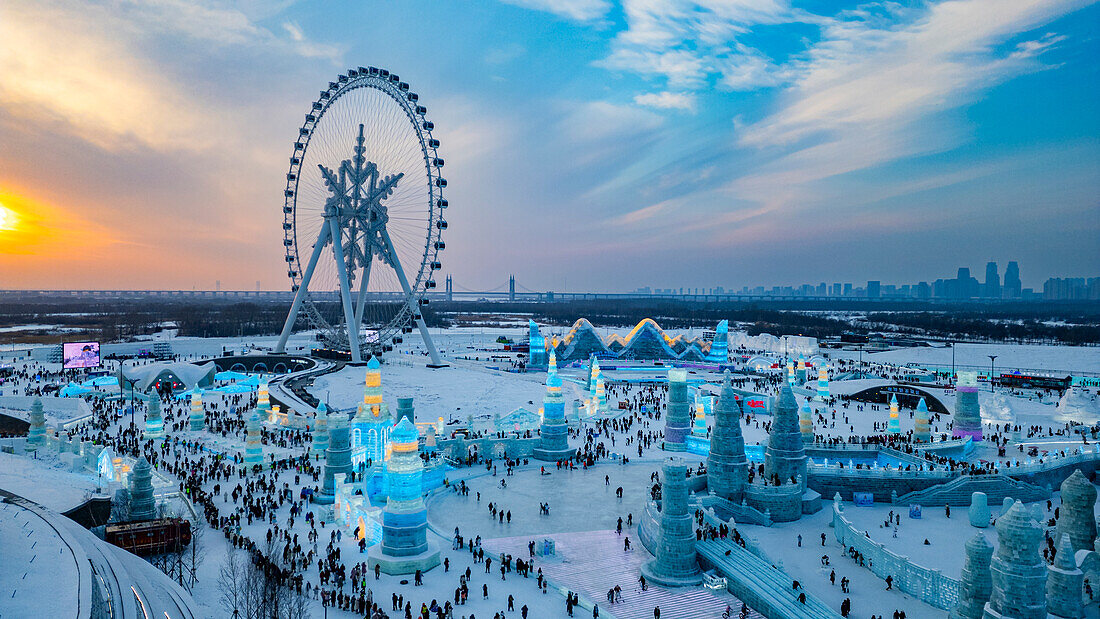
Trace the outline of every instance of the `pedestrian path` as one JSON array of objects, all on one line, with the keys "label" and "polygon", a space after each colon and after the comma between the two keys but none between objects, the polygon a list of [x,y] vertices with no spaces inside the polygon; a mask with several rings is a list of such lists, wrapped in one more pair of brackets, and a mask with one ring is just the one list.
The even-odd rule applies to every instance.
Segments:
[{"label": "pedestrian path", "polygon": [[[719,619],[727,606],[733,607],[735,619],[741,607],[741,601],[724,591],[716,591],[701,587],[674,589],[651,586],[643,593],[638,582],[640,566],[652,558],[631,530],[621,536],[613,531],[596,531],[542,535],[538,539],[550,538],[555,542],[556,556],[535,558],[535,568],[541,568],[553,587],[578,593],[583,601],[599,604],[601,618],[628,619],[652,619],[654,608],[660,606],[662,619]],[[496,557],[501,553],[511,554],[515,558],[528,558],[528,542],[536,539],[532,537],[509,537],[482,541],[486,554]],[[622,600],[613,604],[607,602],[607,591],[617,585],[622,588]],[[585,610],[574,611],[577,618],[591,617],[591,605],[584,603]],[[634,550],[623,551],[623,537],[630,535]],[[564,597],[555,596],[553,603],[564,607]],[[763,616],[752,611],[749,616],[758,619]]]}]

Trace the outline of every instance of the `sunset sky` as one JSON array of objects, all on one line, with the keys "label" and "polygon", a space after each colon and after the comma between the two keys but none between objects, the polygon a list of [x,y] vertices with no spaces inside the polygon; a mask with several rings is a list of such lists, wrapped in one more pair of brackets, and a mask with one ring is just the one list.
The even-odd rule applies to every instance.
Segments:
[{"label": "sunset sky", "polygon": [[544,0],[405,2],[214,2],[174,0],[80,2],[5,0],[0,3],[0,288],[99,288],[214,289],[288,288],[282,249],[282,194],[292,142],[317,93],[346,68],[370,65],[391,69],[412,84],[436,125],[450,186],[444,270],[464,289],[495,289],[513,273],[529,289],[624,291],[646,285],[672,288],[876,280],[905,283],[951,276],[960,264],[982,275],[986,260],[1019,260],[1025,286],[1040,286],[1047,276],[1100,276],[1100,6],[1085,0],[960,0],[945,2],[847,2],[763,0]]}]

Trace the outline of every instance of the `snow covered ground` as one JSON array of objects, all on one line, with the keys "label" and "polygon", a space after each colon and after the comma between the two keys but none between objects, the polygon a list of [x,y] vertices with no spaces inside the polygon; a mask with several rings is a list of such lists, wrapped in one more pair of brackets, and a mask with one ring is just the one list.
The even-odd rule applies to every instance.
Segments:
[{"label": "snow covered ground", "polygon": [[[988,368],[990,363],[988,355],[997,355],[994,369],[1032,369],[1067,374],[1086,372],[1091,373],[1100,373],[1100,347],[1052,345],[1002,344],[983,344],[960,343],[955,345],[955,365],[960,366],[972,366]],[[880,352],[863,352],[863,361],[901,365],[912,363],[950,367],[952,363],[952,350],[950,346],[938,347],[913,347]],[[858,353],[853,351],[831,351],[829,355],[847,358],[858,358]]]},{"label": "snow covered ground", "polygon": [[[449,472],[450,482],[465,480],[472,490],[466,497],[444,488],[427,498],[432,540],[438,543],[451,568],[429,571],[423,587],[413,587],[409,577],[367,576],[367,585],[388,610],[390,593],[402,595],[418,608],[421,602],[452,600],[462,571],[471,568],[470,603],[455,610],[455,617],[474,615],[481,619],[506,610],[508,596],[514,596],[516,609],[529,606],[529,619],[564,617],[564,598],[552,588],[544,595],[534,582],[511,573],[502,581],[495,560],[490,574],[464,550],[452,550],[450,538],[457,526],[465,537],[481,536],[487,552],[521,553],[527,541],[552,536],[562,546],[563,556],[534,559],[559,584],[582,592],[586,599],[600,604],[601,617],[649,619],[657,597],[641,597],[627,577],[647,556],[637,537],[636,522],[648,500],[652,474],[668,454],[654,447],[624,466],[606,460],[587,470],[561,471],[549,464],[548,475],[540,475],[541,462],[519,467],[508,477],[499,462],[496,476],[479,466]],[[479,418],[477,429],[485,429],[494,414],[505,414],[519,407],[537,410],[545,393],[544,374],[502,372],[515,358],[493,342],[502,335],[522,342],[526,329],[522,322],[511,328],[464,327],[434,334],[451,367],[435,370],[424,367],[423,345],[414,331],[382,367],[383,396],[393,413],[397,397],[412,396],[418,420]],[[794,523],[766,527],[738,526],[740,533],[757,542],[811,593],[837,609],[844,597],[852,597],[854,617],[891,616],[895,609],[905,609],[909,618],[940,617],[946,614],[897,591],[886,591],[882,580],[852,562],[832,538],[830,505],[820,512]],[[892,529],[878,527],[893,506],[879,505],[867,508],[847,507],[846,515],[875,539],[920,563],[956,576],[963,560],[962,544],[979,530],[970,527],[963,508],[948,521],[939,510],[927,509],[919,522],[903,516],[896,539]],[[1070,418],[1088,423],[1100,420],[1093,391],[1062,398],[1000,390],[978,394],[986,423],[1016,422],[1059,429]],[[21,456],[0,453],[0,487],[61,510],[80,502],[94,487],[94,480]],[[836,438],[871,435],[888,421],[888,406],[855,405],[830,407],[814,403],[816,432]],[[218,574],[229,546],[221,533],[202,524],[204,556],[193,595],[207,617],[226,616],[219,604]],[[309,391],[339,409],[352,409],[362,400],[365,368],[350,367],[318,379]],[[1005,354],[1006,362],[1038,359],[1054,369],[1061,358],[1071,367],[1100,367],[1089,355],[1100,350],[1050,346],[1011,352],[1009,347],[992,354]],[[204,455],[212,451],[234,455],[244,450],[243,436],[183,431],[177,437],[202,443]],[[172,338],[176,351],[197,356],[220,355],[223,346],[243,344],[235,338],[214,339]],[[895,363],[922,361],[916,357],[946,353],[950,365],[950,349],[907,349],[864,358]],[[1077,448],[1079,438],[1059,436],[1028,439],[1025,444],[1050,451]],[[760,416],[742,425],[746,444],[765,444],[768,417]],[[344,529],[338,546],[346,565],[365,560]],[[632,602],[618,607],[606,605],[599,592],[618,583]],[[304,539],[308,528],[300,517],[289,526],[289,504],[277,510],[276,521]],[[717,618],[718,599],[696,600],[698,619]],[[637,455],[636,444],[626,446],[623,433],[614,433],[616,445],[602,435],[610,451]],[[257,520],[240,528],[251,539],[262,539],[272,524]],[[620,518],[636,549],[625,555],[615,529]],[[664,421],[645,419],[630,430],[659,433]],[[561,566],[580,565],[586,547],[593,551],[582,578]],[[512,513],[511,523],[489,517],[489,502]],[[314,485],[311,477],[298,484],[291,472],[278,477],[297,494],[298,485]],[[235,505],[227,496],[233,479],[214,502],[229,513]],[[321,551],[335,529],[330,521],[319,526]],[[265,446],[265,454],[295,455],[302,449]],[[901,409],[902,433],[912,428],[911,410]],[[157,479],[157,488],[167,492],[177,480],[170,476]],[[254,338],[242,343],[263,347],[274,345],[274,338]],[[567,380],[566,399],[583,397],[576,385]],[[995,459],[995,451],[981,446],[973,457]],[[852,580],[852,594],[840,594],[841,576]],[[229,399],[213,395],[206,404],[226,408]],[[949,416],[933,423],[935,432],[946,432]],[[172,406],[182,420],[188,403],[175,401]],[[0,517],[0,544],[12,531]],[[316,585],[317,560],[304,574]],[[550,515],[539,515],[539,503],[550,503]],[[570,368],[562,376],[579,378],[583,371]],[[0,585],[6,586],[9,570],[0,568]],[[983,348],[982,344],[970,354],[978,365]],[[114,433],[130,419],[117,420],[109,431]],[[955,398],[948,394],[941,400],[952,410]],[[296,337],[296,346],[310,345],[309,337]],[[687,455],[689,466],[697,466],[702,458]],[[314,617],[324,614],[319,603],[313,603]],[[821,565],[821,555],[829,554],[830,566]],[[329,608],[333,617],[353,616]],[[481,597],[483,584],[489,587],[489,597]],[[827,578],[836,569],[836,585]],[[824,549],[819,534],[827,534]]]}]

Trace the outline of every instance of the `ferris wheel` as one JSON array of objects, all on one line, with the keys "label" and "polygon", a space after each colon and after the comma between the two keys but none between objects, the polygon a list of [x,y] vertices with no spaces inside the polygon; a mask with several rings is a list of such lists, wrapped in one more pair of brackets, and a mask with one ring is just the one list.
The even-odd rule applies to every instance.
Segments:
[{"label": "ferris wheel", "polygon": [[448,182],[440,175],[445,161],[438,155],[439,141],[431,137],[434,127],[416,93],[396,75],[384,69],[359,67],[339,76],[323,90],[306,115],[293,148],[285,186],[282,224],[287,272],[295,297],[275,351],[282,352],[301,310],[326,346],[349,350],[353,361],[388,350],[417,325],[434,365],[443,365],[422,318],[421,307],[428,303],[426,292],[436,287],[433,274],[441,268],[439,253],[446,247],[441,235],[448,226],[443,214],[448,204],[442,193]]}]

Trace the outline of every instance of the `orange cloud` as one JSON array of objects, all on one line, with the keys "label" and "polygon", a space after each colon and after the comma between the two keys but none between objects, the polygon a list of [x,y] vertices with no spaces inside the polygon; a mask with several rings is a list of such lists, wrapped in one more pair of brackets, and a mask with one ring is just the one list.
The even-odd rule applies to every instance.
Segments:
[{"label": "orange cloud", "polygon": [[75,216],[70,212],[47,203],[0,188],[0,267],[21,260],[15,257],[32,257],[37,261],[53,263],[62,260],[69,262],[100,257],[103,249],[118,242],[104,227]]}]

